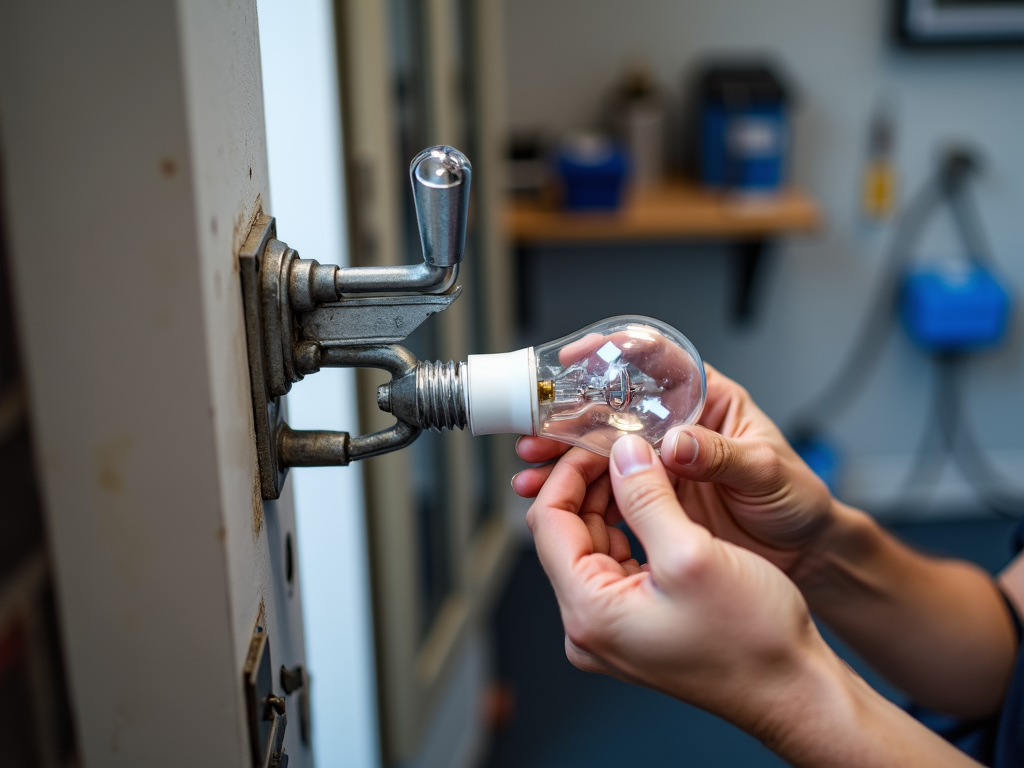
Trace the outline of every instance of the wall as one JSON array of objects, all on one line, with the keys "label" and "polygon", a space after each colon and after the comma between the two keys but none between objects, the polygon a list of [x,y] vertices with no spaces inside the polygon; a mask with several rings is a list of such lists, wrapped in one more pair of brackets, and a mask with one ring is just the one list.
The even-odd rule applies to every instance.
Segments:
[{"label": "wall", "polygon": [[[314,756],[319,766],[375,766],[380,764],[368,562],[361,474],[358,466],[338,468],[303,468],[290,471],[295,496],[298,568],[303,590],[308,665],[311,675]],[[259,0],[259,15],[270,181],[269,212],[276,217],[279,236],[306,258],[347,265],[340,119],[331,0]],[[289,424],[296,429],[358,430],[353,370],[325,369],[297,384],[288,396]]]},{"label": "wall", "polygon": [[[799,88],[792,178],[820,201],[828,224],[821,234],[780,243],[764,288],[758,324],[746,330],[733,329],[726,319],[732,263],[721,247],[668,245],[637,248],[543,249],[535,254],[536,320],[528,342],[550,338],[609,314],[632,312],[657,315],[681,328],[713,364],[745,384],[766,411],[783,425],[836,371],[864,315],[892,228],[869,228],[858,216],[859,179],[871,110],[883,94],[897,105],[898,133],[897,159],[904,201],[924,179],[940,146],[953,139],[967,139],[984,153],[989,165],[973,191],[995,258],[1018,291],[1024,284],[1024,52],[907,53],[894,48],[887,31],[889,2],[840,0],[637,0],[627,3],[610,0],[518,0],[505,3],[509,128],[543,127],[558,131],[592,125],[608,88],[628,61],[638,56],[648,61],[677,104],[681,99],[684,75],[695,61],[709,53],[771,52]],[[903,476],[925,423],[932,366],[895,328],[879,366],[861,397],[834,426],[848,464],[847,496],[866,503],[884,498]],[[982,443],[1006,470],[1024,465],[1024,355],[1021,351],[1022,321],[1018,314],[1008,346],[999,353],[979,357],[968,372],[968,414]],[[929,227],[920,251],[927,256],[956,255],[959,246],[943,213]],[[972,495],[954,473],[947,473],[931,511],[967,510]],[[575,293],[571,303],[561,296],[568,284]]]}]

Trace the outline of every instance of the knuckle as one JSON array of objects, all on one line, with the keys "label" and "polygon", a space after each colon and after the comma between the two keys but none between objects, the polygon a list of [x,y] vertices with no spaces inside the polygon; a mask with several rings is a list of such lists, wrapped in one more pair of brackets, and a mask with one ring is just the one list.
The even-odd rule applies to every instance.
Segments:
[{"label": "knuckle", "polygon": [[777,484],[784,476],[783,463],[778,452],[768,439],[764,438],[758,441],[752,449],[753,464],[757,467],[762,478],[765,482],[771,485]]},{"label": "knuckle", "polygon": [[577,612],[571,612],[564,618],[564,625],[566,636],[571,643],[579,649],[588,650],[594,647],[597,632],[594,623],[588,620],[589,617],[581,615]]},{"label": "knuckle", "polygon": [[707,465],[709,477],[712,479],[718,478],[727,471],[731,464],[733,459],[733,450],[730,444],[725,441],[721,437],[716,435],[709,441]]},{"label": "knuckle", "polygon": [[532,504],[526,515],[526,525],[531,534],[535,532],[538,514],[536,504]]},{"label": "knuckle", "polygon": [[681,543],[670,551],[659,565],[659,570],[663,570],[675,583],[683,583],[699,581],[708,570],[711,564],[711,555],[708,548],[701,541],[690,540]]}]

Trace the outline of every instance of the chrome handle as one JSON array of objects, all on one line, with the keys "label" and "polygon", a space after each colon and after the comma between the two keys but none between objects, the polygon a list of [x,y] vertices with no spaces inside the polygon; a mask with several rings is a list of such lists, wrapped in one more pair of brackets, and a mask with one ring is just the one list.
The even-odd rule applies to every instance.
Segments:
[{"label": "chrome handle", "polygon": [[427,264],[439,267],[451,267],[460,263],[464,256],[472,167],[465,155],[452,147],[441,145],[424,150],[413,159],[410,165],[410,175],[424,259]]}]

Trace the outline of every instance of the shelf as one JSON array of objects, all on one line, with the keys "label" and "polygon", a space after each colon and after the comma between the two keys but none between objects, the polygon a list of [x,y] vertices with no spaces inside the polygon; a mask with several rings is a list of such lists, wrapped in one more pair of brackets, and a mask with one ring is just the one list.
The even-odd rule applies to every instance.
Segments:
[{"label": "shelf", "polygon": [[743,197],[732,194],[709,191],[683,181],[672,181],[651,189],[630,191],[623,207],[615,212],[569,212],[550,206],[539,200],[512,199],[506,207],[506,225],[510,238],[518,245],[561,242],[566,243],[659,241],[713,239],[728,240],[767,239],[786,234],[813,232],[820,227],[822,218],[818,205],[809,195],[797,189],[786,189],[772,196]]}]

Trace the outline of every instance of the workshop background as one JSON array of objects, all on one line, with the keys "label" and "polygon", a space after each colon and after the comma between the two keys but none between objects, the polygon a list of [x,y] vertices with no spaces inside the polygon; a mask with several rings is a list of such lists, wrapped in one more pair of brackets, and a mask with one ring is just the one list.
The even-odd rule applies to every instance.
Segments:
[{"label": "workshop background", "polygon": [[[1024,279],[1024,153],[1024,53],[1011,47],[906,46],[897,40],[894,3],[795,0],[690,2],[639,0],[634,3],[526,0],[505,5],[509,133],[550,143],[579,132],[607,128],[609,96],[632,68],[646,67],[665,104],[665,170],[671,175],[693,155],[693,80],[708,63],[768,61],[792,90],[787,183],[807,194],[821,210],[818,231],[773,238],[754,287],[753,316],[740,324],[732,314],[738,262],[732,244],[720,242],[531,243],[529,267],[544,277],[532,279],[526,344],[553,338],[607,314],[634,313],[656,316],[683,330],[710,363],[742,383],[769,415],[792,434],[808,401],[830,390],[884,290],[898,301],[886,276],[903,213],[936,173],[944,151],[968,147],[982,162],[965,186],[989,252],[1016,306]],[[728,725],[664,697],[576,672],[561,657],[556,605],[533,553],[525,551],[498,611],[499,667],[516,705],[507,730],[497,735],[489,765],[578,766],[630,761],[695,765],[775,765],[783,762]],[[895,313],[867,338],[879,352],[864,363],[872,367],[814,438],[823,438],[830,478],[841,497],[895,523],[898,534],[930,551],[957,554],[996,571],[1008,561],[1013,523],[997,516],[956,464],[932,431],[938,418],[932,398],[940,372],[934,356],[911,339]],[[1000,342],[960,363],[960,418],[972,428],[994,478],[1022,510],[1024,354],[1021,313],[1014,311]],[[936,206],[911,241],[909,263],[928,265],[969,258],[948,203]],[[890,210],[872,208],[869,173],[888,173]],[[898,699],[899,694],[858,666],[878,688]]]},{"label": "workshop background", "polygon": [[[890,105],[895,132],[893,154],[901,205],[933,174],[942,148],[958,142],[976,149],[985,164],[970,189],[993,256],[1011,286],[1024,286],[1024,155],[1020,139],[1024,118],[1024,57],[1019,50],[908,50],[893,42],[890,2],[805,2],[798,0],[683,2],[640,0],[624,11],[617,2],[525,2],[505,4],[509,127],[520,131],[541,128],[553,134],[594,126],[607,94],[633,59],[647,62],[678,116],[692,70],[707,58],[768,56],[791,82],[794,93],[790,180],[820,205],[823,223],[816,234],[780,238],[760,289],[756,319],[739,330],[728,319],[732,262],[723,248],[669,244],[645,247],[546,248],[535,263],[545,278],[534,282],[542,294],[532,296],[541,327],[531,342],[553,338],[606,315],[633,312],[660,317],[685,332],[708,362],[744,384],[762,407],[784,428],[807,400],[821,392],[848,353],[878,287],[882,263],[899,215],[878,223],[865,219],[861,202],[872,120],[881,103]],[[869,503],[889,498],[909,467],[927,418],[932,362],[894,324],[877,369],[860,395],[831,427],[847,464],[844,488],[851,503]],[[1003,346],[970,361],[966,410],[992,459],[1008,470],[1024,466],[1024,410],[1018,401],[1024,386],[1023,316],[1017,312]],[[964,251],[947,209],[936,211],[915,249],[919,259],[961,257]],[[962,513],[978,503],[963,481],[950,476],[928,507]],[[677,122],[668,128],[669,141],[682,145]],[[572,302],[558,299],[564,285],[572,285]]]}]

